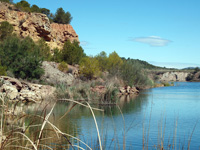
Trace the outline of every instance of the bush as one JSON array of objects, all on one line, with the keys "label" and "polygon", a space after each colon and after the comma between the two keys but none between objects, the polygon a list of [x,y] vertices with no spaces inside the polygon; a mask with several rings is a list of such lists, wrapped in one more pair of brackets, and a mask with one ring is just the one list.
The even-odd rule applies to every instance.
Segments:
[{"label": "bush", "polygon": [[39,48],[39,51],[40,55],[43,59],[47,61],[51,60],[51,56],[52,57],[50,52],[50,48],[47,44],[44,39],[41,39],[36,43]]},{"label": "bush", "polygon": [[99,70],[99,64],[97,59],[90,57],[84,57],[81,62],[80,65],[80,70],[81,74],[82,74],[89,79],[92,79],[93,77],[98,75],[99,73],[100,68]]},{"label": "bush", "polygon": [[13,26],[8,22],[7,21],[3,21],[2,23],[1,21],[0,28],[0,40],[3,40],[8,37],[12,35],[13,30]]},{"label": "bush", "polygon": [[22,40],[15,36],[13,36],[8,38],[4,41],[4,42],[0,44],[0,57],[1,63],[3,66],[7,66],[8,70],[12,71],[15,76],[15,77],[25,79],[25,78],[30,79],[38,79],[44,72],[42,68],[41,69],[42,62],[42,58],[40,57],[40,53],[39,48],[33,41],[33,40],[27,37],[28,38],[22,39]]},{"label": "bush", "polygon": [[72,44],[68,39],[65,43],[61,52],[61,60],[66,62],[71,65],[74,64],[79,64],[79,63],[83,56],[83,50],[81,46],[78,45],[80,44],[76,41],[75,40]]},{"label": "bush", "polygon": [[115,51],[111,53],[108,58],[108,71],[113,75],[114,75],[118,76],[121,68],[123,64],[123,61],[122,60],[116,52]]},{"label": "bush", "polygon": [[7,67],[3,66],[2,66],[0,63],[0,75],[2,76],[6,76],[8,74],[6,73]]},{"label": "bush", "polygon": [[101,71],[106,71],[108,67],[108,58],[106,52],[103,51],[95,57],[98,61],[99,62],[99,66]]},{"label": "bush", "polygon": [[67,72],[68,70],[68,64],[64,62],[61,62],[58,67],[59,70],[63,72]]},{"label": "bush", "polygon": [[121,75],[122,79],[126,82],[127,85],[131,86],[135,85],[133,86],[144,86],[151,85],[151,83],[150,79],[149,79],[140,65],[141,64],[135,63],[134,64],[130,61],[124,61],[124,63],[121,69]]}]

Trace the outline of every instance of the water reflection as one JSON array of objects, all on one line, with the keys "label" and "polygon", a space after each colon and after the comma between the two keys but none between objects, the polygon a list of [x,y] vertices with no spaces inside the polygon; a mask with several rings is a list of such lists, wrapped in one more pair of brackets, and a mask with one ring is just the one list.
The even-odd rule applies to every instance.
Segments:
[{"label": "water reflection", "polygon": [[[157,88],[148,90],[141,92],[139,96],[131,97],[121,97],[117,103],[117,105],[103,106],[93,105],[93,107],[104,109],[104,112],[98,111],[94,111],[99,127],[102,139],[105,139],[104,146],[117,149],[123,147],[123,136],[126,132],[126,148],[129,149],[131,147],[135,149],[141,149],[143,144],[143,130],[146,130],[145,134],[146,138],[149,133],[149,140],[150,138],[149,144],[150,150],[155,145],[160,144],[159,134],[163,133],[164,126],[165,128],[165,141],[164,146],[168,146],[167,142],[172,143],[175,129],[177,129],[176,137],[177,141],[181,141],[177,145],[181,143],[183,146],[187,147],[188,140],[184,143],[183,137],[187,138],[190,136],[196,122],[199,118],[200,113],[199,109],[200,105],[200,101],[199,97],[200,93],[200,83],[175,83],[174,87]],[[93,118],[90,109],[86,107],[67,102],[58,102],[56,105],[52,114],[48,120],[58,127],[61,131],[80,138],[94,148],[97,143],[97,133]],[[32,115],[37,114],[47,114],[53,105],[41,104],[33,106],[27,106],[27,113]],[[191,143],[191,149],[195,149],[198,148],[198,141],[200,128],[198,123],[195,129]],[[47,130],[43,133],[48,137],[56,137],[57,135],[53,132],[51,127],[47,124]],[[30,134],[37,133],[41,126],[34,129],[30,128],[26,131]],[[61,145],[70,143],[65,138],[61,138],[59,142]],[[31,124],[33,118],[27,117],[25,120],[25,125]],[[125,122],[125,131],[124,128],[124,122],[120,110],[122,111]],[[72,142],[77,143],[73,138],[67,138]],[[53,140],[47,141],[52,144],[56,142]],[[37,120],[39,124],[41,120]],[[175,124],[177,120],[177,128]],[[47,108],[46,113],[44,108]]]}]

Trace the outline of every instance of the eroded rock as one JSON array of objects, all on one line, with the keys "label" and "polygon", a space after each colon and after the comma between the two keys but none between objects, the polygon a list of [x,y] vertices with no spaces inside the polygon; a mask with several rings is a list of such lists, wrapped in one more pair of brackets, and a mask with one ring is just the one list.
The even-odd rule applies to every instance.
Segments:
[{"label": "eroded rock", "polygon": [[21,81],[18,80],[10,77],[4,76],[0,76],[0,80],[1,84],[0,91],[2,93],[11,100],[31,101],[39,101],[43,100],[48,97],[53,97],[55,90],[55,88],[51,86],[47,85],[34,84]]},{"label": "eroded rock", "polygon": [[37,41],[42,38],[47,42],[51,48],[51,49],[56,48],[56,47],[61,48],[66,40],[75,41],[73,40],[79,41],[78,36],[72,26],[68,24],[57,24],[55,23],[51,24],[48,18],[45,14],[40,13],[36,13],[22,12],[18,10],[12,5],[7,3],[1,2],[0,3],[0,22],[5,21],[7,21],[14,26],[14,32],[22,37],[26,37],[27,36],[31,37],[34,41]]}]

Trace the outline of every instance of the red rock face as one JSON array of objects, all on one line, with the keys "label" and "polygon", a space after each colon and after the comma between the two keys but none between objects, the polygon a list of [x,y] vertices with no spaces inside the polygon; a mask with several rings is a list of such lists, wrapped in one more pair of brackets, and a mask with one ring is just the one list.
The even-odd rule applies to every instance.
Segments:
[{"label": "red rock face", "polygon": [[67,40],[69,39],[71,42],[75,40],[78,41],[79,41],[78,36],[72,26],[68,24],[61,24],[53,23],[50,25],[51,29],[51,34],[53,38],[54,41],[59,41],[63,43]]},{"label": "red rock face", "polygon": [[42,38],[47,42],[52,49],[56,47],[61,48],[66,40],[75,41],[73,40],[79,41],[78,36],[71,25],[63,24],[55,24],[57,23],[50,24],[50,22],[47,16],[43,14],[39,13],[31,13],[18,11],[13,5],[1,2],[0,3],[0,22],[5,21],[7,21],[14,26],[14,32],[22,37],[30,36],[34,41],[36,41]]}]

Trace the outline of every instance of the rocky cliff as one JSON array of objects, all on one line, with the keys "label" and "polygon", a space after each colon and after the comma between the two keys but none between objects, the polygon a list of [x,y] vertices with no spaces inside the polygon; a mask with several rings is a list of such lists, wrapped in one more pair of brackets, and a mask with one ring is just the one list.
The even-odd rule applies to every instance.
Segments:
[{"label": "rocky cliff", "polygon": [[16,9],[13,5],[1,2],[0,3],[0,22],[5,21],[7,21],[14,26],[14,32],[22,37],[30,36],[35,42],[41,38],[45,39],[51,48],[52,49],[56,47],[61,48],[66,40],[70,40],[71,41],[75,40],[79,41],[78,36],[72,26],[68,24],[59,24],[53,23],[51,24],[47,16],[43,14],[39,13],[34,13],[22,12]]},{"label": "rocky cliff", "polygon": [[186,81],[186,79],[189,74],[188,72],[166,72],[162,74],[160,74],[160,79],[158,80],[163,81],[182,81],[182,82]]}]

